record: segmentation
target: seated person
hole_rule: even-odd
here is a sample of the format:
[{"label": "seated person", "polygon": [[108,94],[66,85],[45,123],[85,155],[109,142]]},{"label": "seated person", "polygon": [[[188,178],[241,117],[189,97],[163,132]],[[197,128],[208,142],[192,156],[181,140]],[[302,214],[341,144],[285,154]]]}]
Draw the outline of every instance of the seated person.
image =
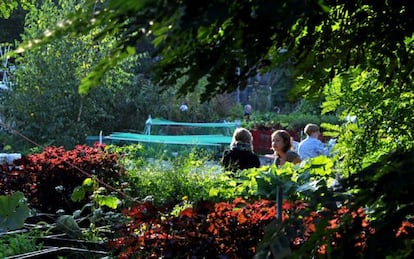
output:
[{"label": "seated person", "polygon": [[318,125],[314,124],[307,124],[304,129],[304,133],[308,136],[306,138],[299,143],[298,152],[302,160],[303,159],[311,158],[316,157],[322,155],[328,156],[329,155],[329,151],[327,147],[319,140],[320,133],[320,129]]},{"label": "seated person", "polygon": [[256,168],[260,167],[260,161],[258,156],[254,153],[253,148],[253,139],[252,135],[248,129],[242,128],[238,128],[234,131],[233,135],[229,150],[225,150],[222,157],[221,162],[225,169],[225,170],[234,172],[245,169],[252,168]]},{"label": "seated person", "polygon": [[292,143],[290,134],[287,131],[283,130],[278,130],[274,132],[273,132],[271,136],[272,150],[273,148],[275,159],[275,163],[277,166],[281,166],[285,164],[286,162],[290,162],[295,164],[301,162],[301,160],[299,156],[296,152],[292,150]]}]

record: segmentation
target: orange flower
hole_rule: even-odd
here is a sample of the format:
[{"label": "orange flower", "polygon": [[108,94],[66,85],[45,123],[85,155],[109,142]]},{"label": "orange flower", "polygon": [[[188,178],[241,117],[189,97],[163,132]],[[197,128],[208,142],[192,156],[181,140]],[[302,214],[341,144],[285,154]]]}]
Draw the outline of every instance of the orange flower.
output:
[{"label": "orange flower", "polygon": [[318,253],[321,254],[326,254],[326,244],[321,245],[318,249]]},{"label": "orange flower", "polygon": [[242,213],[240,213],[237,217],[239,223],[242,224],[246,223],[248,220],[248,218]]},{"label": "orange flower", "polygon": [[414,227],[414,223],[413,225],[412,223],[407,221],[403,221],[400,227],[396,233],[396,237],[398,237],[403,234],[408,234],[407,228],[412,228]]}]

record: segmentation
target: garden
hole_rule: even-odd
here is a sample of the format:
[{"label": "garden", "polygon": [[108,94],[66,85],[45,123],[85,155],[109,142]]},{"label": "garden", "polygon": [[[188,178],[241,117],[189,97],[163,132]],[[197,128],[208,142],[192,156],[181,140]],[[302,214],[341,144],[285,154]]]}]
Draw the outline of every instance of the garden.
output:
[{"label": "garden", "polygon": [[[342,247],[328,243],[333,234],[325,233],[327,241],[320,240],[311,249],[302,247],[319,227],[335,230],[344,223],[355,225],[355,236],[371,229],[363,211],[352,211],[352,205],[345,202],[349,198],[336,187],[332,160],[322,157],[297,167],[290,165],[280,169],[272,166],[242,171],[236,177],[222,170],[221,165],[208,163],[208,154],[198,151],[171,159],[149,159],[140,145],[133,145],[122,147],[96,145],[92,147],[81,145],[72,150],[47,146],[42,153],[28,155],[11,165],[3,165],[3,179],[1,189],[4,195],[14,193],[10,196],[2,196],[3,204],[2,229],[10,231],[1,237],[11,240],[17,236],[15,230],[21,230],[19,238],[31,246],[5,246],[3,257],[29,249],[47,256],[41,247],[72,247],[78,250],[60,251],[63,255],[101,258],[102,254],[124,258],[185,258],[189,257],[230,258],[268,258],[269,254],[276,258],[283,257],[299,251],[302,255],[313,256],[324,254],[324,249],[340,252]],[[283,189],[283,198],[280,204],[276,204],[277,188]],[[363,246],[355,247],[355,251],[364,252]],[[359,242],[365,243],[367,239],[361,236]],[[337,221],[333,226],[326,222]],[[49,252],[55,254],[59,252],[55,249]],[[319,212],[318,207],[323,207],[324,211]]]},{"label": "garden", "polygon": [[[414,253],[414,200],[411,194],[414,187],[414,145],[412,132],[414,97],[413,75],[414,67],[414,1],[277,1],[219,0],[205,1],[65,0],[10,0],[0,6],[0,38],[2,85],[0,92],[0,141],[3,153],[20,153],[20,157],[0,163],[0,258],[370,258],[411,258]],[[253,133],[255,152],[263,156],[271,152],[269,135],[276,129],[286,129],[297,142],[303,139],[303,127],[308,123],[320,124],[325,142],[332,138],[337,142],[329,157],[322,156],[279,167],[272,163],[234,173],[225,171],[217,159],[217,150],[198,148],[177,149],[166,146],[137,143],[92,143],[88,137],[115,132],[141,132],[149,116],[182,122],[220,122],[237,120]],[[244,117],[243,108],[247,103],[253,110],[248,118]],[[183,103],[188,108],[184,111],[179,108]]]},{"label": "garden", "polygon": [[[382,163],[377,163],[349,177],[341,177],[338,157],[318,157],[297,165],[287,164],[280,168],[273,165],[241,171],[234,175],[224,171],[218,163],[212,163],[213,154],[203,150],[196,150],[173,157],[166,157],[157,150],[145,150],[141,144],[124,146],[102,145],[97,143],[93,146],[79,145],[72,150],[48,146],[41,152],[26,155],[10,164],[3,163],[0,200],[1,212],[1,257],[14,258],[120,258],[247,258],[323,257],[331,256],[340,258],[374,256],[380,253],[403,259],[410,251],[410,244],[413,237],[413,225],[410,216],[411,198],[408,191],[412,182],[412,154],[392,154],[386,157]],[[376,211],[369,211],[373,206]]]}]

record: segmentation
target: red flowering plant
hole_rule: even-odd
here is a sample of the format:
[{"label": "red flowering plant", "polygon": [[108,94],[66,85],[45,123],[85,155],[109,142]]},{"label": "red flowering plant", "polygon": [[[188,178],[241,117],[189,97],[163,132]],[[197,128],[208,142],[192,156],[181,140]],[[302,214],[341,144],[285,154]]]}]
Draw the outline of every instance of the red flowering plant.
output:
[{"label": "red flowering plant", "polygon": [[335,258],[345,258],[358,256],[362,256],[366,250],[367,246],[367,238],[375,232],[374,228],[370,225],[366,214],[361,207],[358,211],[351,211],[347,206],[342,206],[332,211],[330,209],[324,208],[319,211],[309,211],[309,208],[300,211],[300,215],[305,215],[299,223],[298,220],[302,217],[295,216],[284,222],[280,227],[281,231],[275,231],[267,236],[267,243],[261,244],[260,248],[262,251],[274,254],[275,249],[271,249],[275,244],[275,240],[281,239],[283,235],[290,237],[291,240],[290,249],[286,249],[285,253],[299,257],[312,258],[317,257],[332,256]]},{"label": "red flowering plant", "polygon": [[[277,258],[289,255],[298,250],[315,231],[317,222],[312,222],[323,216],[312,211],[318,206],[335,208],[337,199],[329,198],[326,181],[329,177],[324,176],[331,165],[326,160],[319,164],[326,170],[320,170],[315,166],[303,166],[300,176],[296,175],[294,168],[289,166],[281,169],[272,166],[267,170],[257,172],[257,182],[256,195],[248,202],[238,197],[229,203],[225,202],[212,203],[204,202],[183,210],[179,216],[172,216],[167,212],[154,207],[151,203],[145,203],[132,207],[124,212],[131,218],[131,223],[127,225],[124,233],[119,233],[122,237],[117,239],[112,243],[117,255],[121,258],[137,257],[142,258],[186,258],[191,257],[222,258],[251,258],[255,256],[266,256],[270,254]],[[283,201],[281,218],[277,219],[276,213],[277,209],[276,202],[259,197],[276,197],[277,186],[282,188],[284,196],[296,202]],[[320,198],[309,198],[312,194],[328,197],[329,202],[325,202]],[[251,188],[256,184],[247,184]],[[303,202],[300,198],[308,198]]]},{"label": "red flowering plant", "polygon": [[353,251],[347,250],[356,255],[362,253],[364,248],[366,233],[371,233],[373,228],[368,225],[367,215],[352,206],[352,210],[344,210],[344,204],[349,203],[350,195],[340,191],[334,181],[332,170],[333,164],[331,160],[323,157],[319,157],[300,165],[287,164],[281,168],[272,166],[257,177],[257,193],[268,198],[282,196],[295,203],[294,209],[285,210],[286,216],[283,221],[274,221],[266,227],[266,231],[263,239],[258,245],[257,258],[267,258],[270,254],[275,258],[282,258],[290,255],[310,257],[319,256],[324,253],[333,255],[336,249],[341,250],[341,242],[345,241],[355,246]]},{"label": "red flowering plant", "polygon": [[[257,245],[263,237],[265,227],[276,218],[276,205],[274,201],[262,199],[251,203],[237,197],[233,202],[220,202],[216,203],[202,202],[183,210],[178,217],[164,214],[150,203],[144,203],[124,211],[131,218],[131,222],[127,227],[121,237],[112,242],[116,254],[121,258],[236,258],[252,258],[256,253]],[[283,206],[284,210],[293,209],[296,205],[286,201]],[[288,217],[284,211],[283,218]]]},{"label": "red flowering plant", "polygon": [[[361,171],[339,180],[337,185],[328,185],[325,177],[320,177],[327,172],[326,168],[318,172],[322,164],[320,159],[315,159],[297,171],[301,173],[294,183],[287,181],[281,186],[287,191],[283,194],[291,197],[300,196],[306,201],[305,209],[295,211],[281,224],[272,224],[268,226],[264,239],[258,247],[258,254],[268,256],[272,253],[274,258],[279,258],[288,255],[300,258],[379,258],[391,257],[396,258],[409,258],[413,256],[414,224],[414,203],[410,192],[414,187],[414,151],[398,151],[387,155]],[[261,184],[282,183],[283,176],[276,173],[269,175],[266,182],[262,180]],[[296,235],[293,246],[284,250],[278,249],[286,236],[292,237]],[[279,254],[273,252],[278,250]],[[312,170],[316,167],[317,171]]]},{"label": "red flowering plant", "polygon": [[28,155],[16,161],[13,166],[4,164],[2,168],[2,177],[0,180],[1,194],[9,194],[18,190],[23,192],[31,207],[35,208],[43,212],[49,212],[54,213],[61,208],[67,212],[72,212],[85,204],[72,202],[71,195],[76,186],[81,186],[86,178],[93,177],[104,182],[115,186],[119,185],[123,176],[122,172],[117,162],[117,155],[106,152],[103,145],[96,145],[92,147],[84,145],[78,145],[72,150],[65,151],[63,147],[46,147],[41,153]]}]

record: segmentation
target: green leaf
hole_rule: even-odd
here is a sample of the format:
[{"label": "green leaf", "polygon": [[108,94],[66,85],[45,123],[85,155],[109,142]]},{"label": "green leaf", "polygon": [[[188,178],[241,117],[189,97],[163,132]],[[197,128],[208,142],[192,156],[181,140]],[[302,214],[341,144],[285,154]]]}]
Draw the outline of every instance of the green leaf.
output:
[{"label": "green leaf", "polygon": [[268,180],[270,179],[260,176],[258,177],[256,177],[257,186],[258,186],[257,190],[257,194],[262,196],[269,197],[275,197],[276,195],[276,186],[272,185],[272,183]]},{"label": "green leaf", "polygon": [[96,196],[97,203],[98,201],[99,206],[106,206],[113,209],[116,209],[118,205],[119,205],[121,201],[116,197],[110,196],[98,196],[97,198]]},{"label": "green leaf", "polygon": [[83,187],[87,189],[87,190],[92,191],[97,187],[96,181],[95,181],[91,178],[87,178],[83,181],[82,186]]},{"label": "green leaf", "polygon": [[24,227],[24,221],[30,216],[30,211],[28,207],[23,192],[16,192],[10,196],[0,196],[0,231],[5,231],[17,229]]},{"label": "green leaf", "polygon": [[330,11],[330,7],[327,5],[326,4],[323,0],[319,0],[318,3],[318,4],[325,13],[329,13]]},{"label": "green leaf", "polygon": [[304,184],[300,186],[295,190],[298,192],[311,191],[315,191],[319,189],[318,184],[321,181],[319,180],[314,180],[316,181],[309,182]]},{"label": "green leaf", "polygon": [[80,186],[77,186],[73,191],[71,197],[72,201],[76,202],[79,201],[83,200],[85,196],[85,189]]},{"label": "green leaf", "polygon": [[130,55],[134,55],[136,52],[135,48],[130,46],[129,45],[126,49],[126,50],[129,56]]},{"label": "green leaf", "polygon": [[57,220],[57,221],[56,225],[57,229],[64,231],[69,237],[74,238],[80,238],[82,234],[81,230],[79,226],[71,215],[61,215]]},{"label": "green leaf", "polygon": [[216,188],[211,188],[209,191],[209,195],[210,197],[214,197],[218,196],[219,192],[220,191]]}]

